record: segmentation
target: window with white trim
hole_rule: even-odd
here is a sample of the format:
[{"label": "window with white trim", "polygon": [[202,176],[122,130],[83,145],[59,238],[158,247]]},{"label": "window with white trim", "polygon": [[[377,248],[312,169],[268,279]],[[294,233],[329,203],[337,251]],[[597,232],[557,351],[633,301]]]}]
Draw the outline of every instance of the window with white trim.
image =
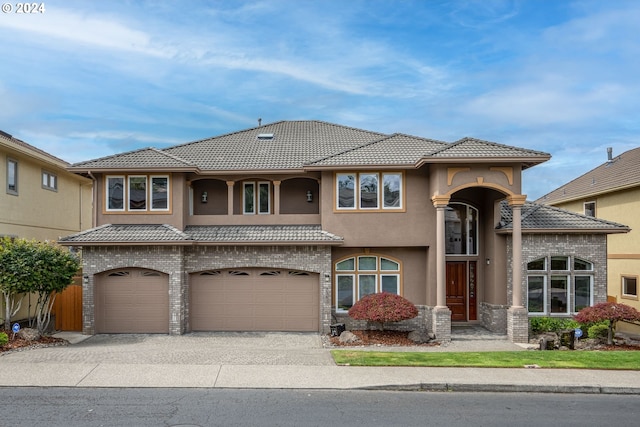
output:
[{"label": "window with white trim", "polygon": [[592,263],[580,258],[569,256],[552,256],[535,259],[527,263],[527,306],[529,314],[550,315],[567,315],[578,312],[584,308],[593,305],[593,290],[594,280]]},{"label": "window with white trim", "polygon": [[337,173],[335,177],[336,187],[336,209],[342,211],[352,210],[357,211],[379,211],[403,209],[403,173],[399,172],[385,172],[381,173],[373,172],[363,172],[361,173]]},{"label": "window with white trim", "polygon": [[42,188],[45,189],[53,191],[57,191],[58,187],[58,184],[57,175],[53,173],[43,170],[42,173]]},{"label": "window with white trim", "polygon": [[335,285],[334,292],[336,312],[346,312],[360,299],[369,294],[384,292],[400,294],[401,290],[401,275],[400,262],[387,257],[369,254],[364,254],[343,259],[335,263]]},{"label": "window with white trim", "polygon": [[152,211],[157,212],[165,212],[170,210],[170,180],[168,175],[112,175],[105,178],[105,204],[107,212],[148,212]]},{"label": "window with white trim", "polygon": [[271,186],[270,182],[264,181],[259,182],[243,182],[243,214],[271,214]]}]

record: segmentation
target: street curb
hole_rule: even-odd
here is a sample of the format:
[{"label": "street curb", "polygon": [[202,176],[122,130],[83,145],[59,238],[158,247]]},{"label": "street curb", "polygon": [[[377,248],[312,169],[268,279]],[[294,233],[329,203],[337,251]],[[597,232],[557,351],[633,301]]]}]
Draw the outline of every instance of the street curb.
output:
[{"label": "street curb", "polygon": [[612,387],[590,386],[568,386],[558,385],[554,386],[544,385],[525,385],[503,384],[461,384],[441,383],[415,384],[374,386],[357,387],[356,389],[365,390],[411,391],[440,392],[485,392],[508,393],[546,393],[569,394],[609,394],[632,395],[640,395],[640,388],[632,387]]}]

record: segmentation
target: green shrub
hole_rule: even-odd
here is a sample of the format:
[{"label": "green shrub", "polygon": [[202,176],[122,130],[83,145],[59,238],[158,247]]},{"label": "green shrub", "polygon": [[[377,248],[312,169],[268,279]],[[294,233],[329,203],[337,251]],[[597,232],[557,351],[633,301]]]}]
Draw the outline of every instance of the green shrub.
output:
[{"label": "green shrub", "polygon": [[8,343],[8,335],[4,332],[0,332],[0,348]]},{"label": "green shrub", "polygon": [[608,335],[609,326],[608,322],[603,322],[594,324],[588,328],[587,332],[588,338],[595,339],[606,339]]},{"label": "green shrub", "polygon": [[580,326],[578,322],[570,318],[539,317],[532,317],[530,320],[531,332],[534,334],[553,332],[557,333],[563,330],[574,329]]}]

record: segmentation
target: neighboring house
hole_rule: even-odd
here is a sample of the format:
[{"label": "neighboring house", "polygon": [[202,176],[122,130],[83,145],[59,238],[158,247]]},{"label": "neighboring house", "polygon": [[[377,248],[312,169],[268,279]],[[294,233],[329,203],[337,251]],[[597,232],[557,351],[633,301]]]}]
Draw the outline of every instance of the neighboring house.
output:
[{"label": "neighboring house", "polygon": [[[60,237],[92,227],[92,180],[68,171],[68,163],[16,138],[0,130],[0,207],[0,237],[9,236],[29,239],[57,241]],[[23,309],[13,318],[22,319],[27,317],[28,304],[24,303]],[[0,303],[0,319],[4,319],[3,305]]]},{"label": "neighboring house", "polygon": [[[450,339],[452,321],[479,323],[518,342],[528,341],[527,301],[541,300],[540,312],[571,314],[577,306],[605,300],[606,234],[627,231],[624,226],[525,203],[526,196],[521,194],[522,170],[550,159],[549,154],[470,138],[450,143],[401,134],[389,135],[316,121],[284,121],[163,149],[147,148],[71,165],[70,171],[95,178],[96,227],[61,239],[61,245],[82,246],[84,279],[84,334],[135,332],[180,334],[191,331],[260,330],[328,332],[332,323],[342,321],[355,325],[347,316],[348,308],[365,295],[383,291],[401,294],[419,307],[420,316],[397,327],[429,330],[442,340]],[[550,287],[557,282],[549,269],[560,263],[563,256],[566,280],[563,291]],[[530,265],[543,285],[527,291],[526,277]]]},{"label": "neighboring house", "polygon": [[625,152],[615,158],[609,148],[607,161],[594,169],[540,198],[538,202],[555,206],[589,216],[627,224],[631,229],[631,233],[611,236],[608,243],[608,294],[610,299],[630,305],[640,310],[638,282],[640,275],[640,147]]}]

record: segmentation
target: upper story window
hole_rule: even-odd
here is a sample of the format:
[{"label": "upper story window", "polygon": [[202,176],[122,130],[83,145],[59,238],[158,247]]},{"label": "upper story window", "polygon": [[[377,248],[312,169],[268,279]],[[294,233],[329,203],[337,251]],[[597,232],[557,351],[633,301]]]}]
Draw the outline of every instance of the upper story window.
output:
[{"label": "upper story window", "polygon": [[18,161],[8,158],[7,161],[7,184],[6,193],[14,195],[18,195]]},{"label": "upper story window", "polygon": [[576,257],[564,256],[551,256],[536,259],[527,263],[527,307],[530,314],[539,314],[543,315],[552,314],[565,315],[578,312],[583,308],[593,305],[593,263]]},{"label": "upper story window", "polygon": [[336,275],[334,294],[335,300],[335,307],[337,312],[347,312],[356,301],[369,294],[385,292],[400,294],[401,272],[400,262],[389,258],[370,254],[366,254],[359,256],[353,256],[336,262],[334,267]]},{"label": "upper story window", "polygon": [[169,176],[141,175],[134,175],[126,176],[106,176],[106,210],[109,212],[121,212],[125,211],[132,212],[169,211]]},{"label": "upper story window", "polygon": [[592,217],[596,217],[596,204],[595,200],[590,202],[585,202],[584,205],[584,215],[587,216]]},{"label": "upper story window", "polygon": [[336,187],[336,209],[342,211],[352,210],[371,211],[403,210],[403,173],[399,172],[388,172],[380,173],[364,172],[362,173],[339,173],[335,175]]},{"label": "upper story window", "polygon": [[270,214],[271,210],[271,187],[269,182],[243,182],[243,214]]},{"label": "upper story window", "polygon": [[50,172],[42,170],[42,188],[49,190],[56,191],[57,191],[58,187],[58,184],[57,175],[54,174]]},{"label": "upper story window", "polygon": [[478,255],[478,210],[468,205],[460,203],[452,203],[447,206],[445,213],[445,238],[446,254],[451,255]]}]

